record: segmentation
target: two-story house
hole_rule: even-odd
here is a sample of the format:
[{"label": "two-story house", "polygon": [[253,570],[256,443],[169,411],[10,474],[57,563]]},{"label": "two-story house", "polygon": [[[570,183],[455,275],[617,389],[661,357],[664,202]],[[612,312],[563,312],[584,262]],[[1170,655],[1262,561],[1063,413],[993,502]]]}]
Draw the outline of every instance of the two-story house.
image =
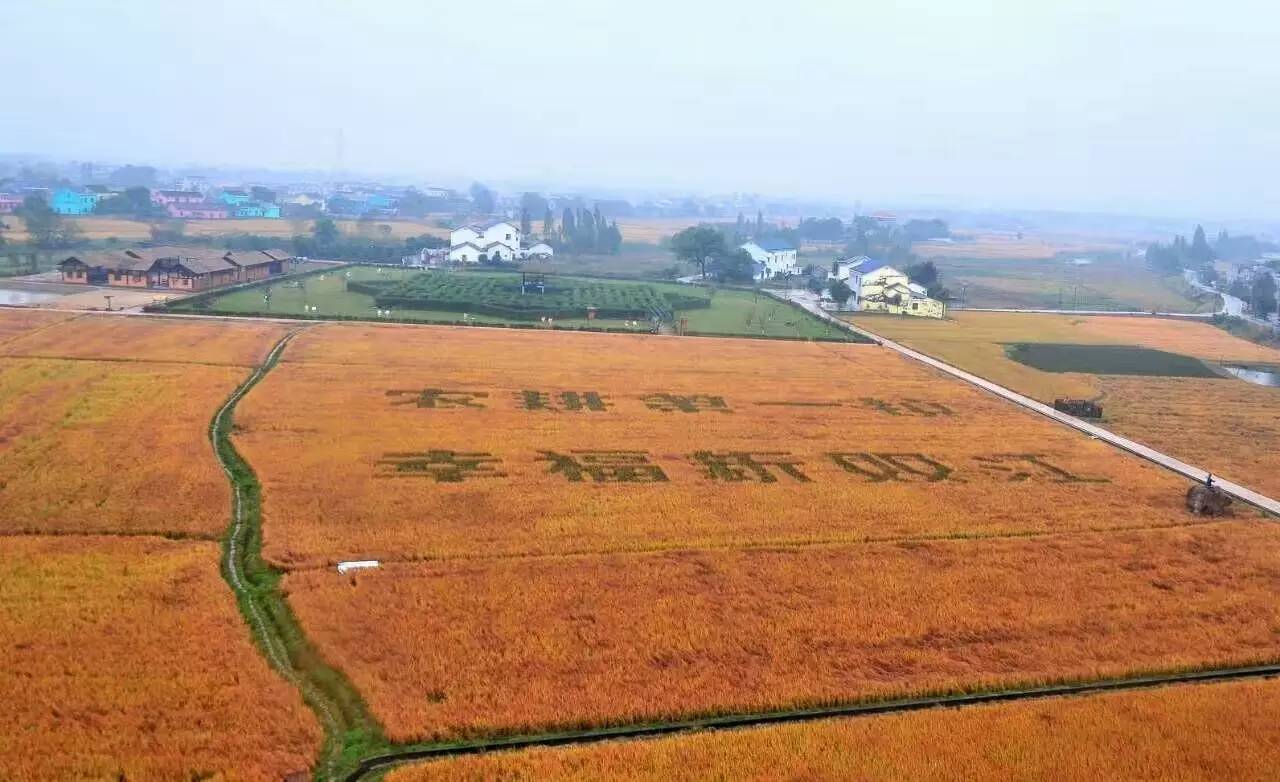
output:
[{"label": "two-story house", "polygon": [[792,274],[799,271],[796,248],[784,241],[772,239],[763,239],[755,241],[750,241],[740,245],[740,249],[745,250],[752,258],[756,265],[754,278],[760,280]]},{"label": "two-story house", "polygon": [[449,260],[454,262],[473,263],[483,261],[504,260],[509,261],[524,257],[522,253],[522,235],[518,227],[507,221],[499,221],[489,223],[468,225],[451,231]]},{"label": "two-story house", "polygon": [[946,313],[946,306],[944,302],[930,297],[925,287],[911,281],[907,274],[883,262],[869,259],[858,265],[858,285],[854,290],[857,300],[858,309],[865,312],[882,312],[923,317],[944,318]]}]

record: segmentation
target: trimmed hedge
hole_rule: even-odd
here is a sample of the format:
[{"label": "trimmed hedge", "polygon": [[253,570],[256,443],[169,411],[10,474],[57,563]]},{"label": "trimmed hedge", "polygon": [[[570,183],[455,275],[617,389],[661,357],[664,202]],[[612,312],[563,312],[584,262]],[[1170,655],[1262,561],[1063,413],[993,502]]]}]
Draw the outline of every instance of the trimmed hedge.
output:
[{"label": "trimmed hedge", "polygon": [[584,318],[592,308],[601,319],[647,319],[656,313],[666,315],[674,311],[709,307],[712,301],[708,295],[661,290],[645,283],[598,283],[580,280],[553,279],[548,283],[546,292],[521,293],[516,276],[443,274],[424,273],[405,280],[381,282],[347,282],[347,290],[372,296],[379,307],[434,310],[481,314],[505,318],[527,320],[542,318]]}]

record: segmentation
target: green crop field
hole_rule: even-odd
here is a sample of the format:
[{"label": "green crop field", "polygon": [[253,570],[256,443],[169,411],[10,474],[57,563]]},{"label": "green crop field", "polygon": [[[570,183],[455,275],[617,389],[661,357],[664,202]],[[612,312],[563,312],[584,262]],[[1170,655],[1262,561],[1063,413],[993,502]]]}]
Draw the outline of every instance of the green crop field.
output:
[{"label": "green crop field", "polygon": [[964,307],[1125,311],[1214,312],[1220,304],[1217,297],[1192,290],[1179,276],[1163,277],[1144,267],[1140,261],[1102,260],[1077,265],[1066,259],[1025,260],[1013,259],[934,258],[935,263],[946,285]]},{"label": "green crop field", "polygon": [[[415,307],[381,304],[370,291],[425,284],[417,281],[435,277],[455,290],[484,290],[486,279],[514,280],[518,291],[519,275],[508,272],[440,272],[364,266],[354,266],[292,279],[288,279],[175,302],[168,311],[231,315],[277,316],[328,319],[392,320],[431,323],[469,323],[479,325],[540,325],[540,315],[526,316],[506,315],[481,307],[466,308],[461,297],[443,304],[419,301]],[[707,301],[705,305],[675,310],[674,320],[687,319],[687,333],[724,336],[862,341],[860,337],[838,328],[788,304],[753,290],[692,286],[675,283],[549,276],[551,284],[583,290],[603,290],[611,286],[619,292],[609,296],[642,296],[657,301]],[[654,328],[647,317],[555,317],[554,328],[646,331]],[[634,289],[647,289],[642,295]]]},{"label": "green crop field", "polygon": [[1126,375],[1172,377],[1214,378],[1219,376],[1202,361],[1185,355],[1147,348],[1116,345],[1096,345],[1041,343],[1016,343],[1006,346],[1007,355],[1014,360],[1043,371],[1061,373],[1082,373],[1102,375]]}]

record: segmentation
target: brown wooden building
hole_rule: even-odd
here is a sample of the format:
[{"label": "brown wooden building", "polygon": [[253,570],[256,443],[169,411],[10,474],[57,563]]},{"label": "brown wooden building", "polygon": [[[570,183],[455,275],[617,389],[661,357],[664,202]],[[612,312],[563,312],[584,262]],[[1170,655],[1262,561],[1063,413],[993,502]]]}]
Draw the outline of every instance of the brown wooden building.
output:
[{"label": "brown wooden building", "polygon": [[225,251],[200,248],[163,246],[119,251],[88,252],[67,257],[59,265],[64,282],[134,288],[164,289],[196,292],[237,283],[261,280],[290,271],[293,260],[292,255],[280,250],[256,251]]}]

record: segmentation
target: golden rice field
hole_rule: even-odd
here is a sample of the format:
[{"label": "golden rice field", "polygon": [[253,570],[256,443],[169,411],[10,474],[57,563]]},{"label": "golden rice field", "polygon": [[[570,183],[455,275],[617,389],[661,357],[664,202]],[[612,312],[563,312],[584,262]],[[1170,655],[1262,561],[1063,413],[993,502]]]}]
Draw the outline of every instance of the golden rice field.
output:
[{"label": "golden rice field", "polygon": [[264,554],[285,568],[319,566],[346,559],[402,559],[826,543],[1164,526],[1187,523],[1181,507],[1185,481],[874,346],[554,333],[331,324],[306,331],[291,343],[283,362],[239,404],[234,440],[264,484]]},{"label": "golden rice field", "polygon": [[1102,399],[1109,428],[1271,496],[1280,498],[1280,389],[1249,384],[1243,381],[1184,378],[1109,377],[1101,379]]},{"label": "golden rice field", "polygon": [[212,366],[0,357],[0,532],[118,532],[218,536],[228,524],[230,490],[209,446],[206,430],[215,410],[244,377],[245,369]]},{"label": "golden rice field", "polygon": [[215,543],[168,541],[154,538],[60,537],[5,537],[0,547],[0,717],[0,778],[17,782],[62,779],[140,780],[181,779],[262,780],[309,768],[320,746],[321,730],[295,690],[270,670],[255,646],[218,569],[219,549]]},{"label": "golden rice field", "polygon": [[[43,357],[123,361],[174,362],[217,365],[254,366],[261,362],[274,344],[292,327],[287,324],[212,319],[137,317],[104,314],[75,316],[70,319],[58,319],[43,328],[26,328],[0,343],[0,357]],[[0,324],[15,321],[22,327],[33,312],[9,310],[0,310]]]},{"label": "golden rice field", "polygon": [[1279,653],[1280,528],[1268,523],[1227,522],[1179,529],[1054,536],[1038,539],[959,540],[810,548],[668,552],[659,554],[508,558],[391,565],[350,577],[324,569],[292,573],[284,584],[291,603],[321,653],[347,671],[393,739],[428,739],[664,720],[707,714],[752,712],[912,694],[1098,678],[1202,665],[1227,666],[1274,659]]},{"label": "golden rice field", "polygon": [[720,218],[699,218],[695,217],[679,218],[637,218],[618,218],[617,223],[624,240],[630,242],[656,244],[686,228],[705,223],[734,222],[734,219]]},{"label": "golden rice field", "polygon": [[1020,239],[1016,234],[988,233],[974,233],[955,231],[956,240],[950,243],[934,242],[918,242],[913,245],[913,251],[924,258],[976,258],[1010,260],[1028,260],[1053,258],[1060,253],[1075,253],[1086,254],[1103,251],[1110,252],[1124,251],[1124,243],[1084,237],[1051,237],[1024,234]]},{"label": "golden rice field", "polygon": [[858,315],[849,319],[858,325],[1041,400],[1050,401],[1059,396],[1100,399],[1105,409],[1104,426],[1187,461],[1273,496],[1280,495],[1280,390],[1254,385],[1233,378],[1211,379],[1109,376],[1044,372],[1006,357],[1002,344],[1017,342],[1135,345],[1194,356],[1211,362],[1280,363],[1280,350],[1247,341],[1206,323],[1173,319],[1077,316],[1038,314],[957,312],[945,321]]},{"label": "golden rice field", "polygon": [[388,782],[432,782],[447,780],[560,780],[578,782],[603,779],[654,782],[715,779],[766,780],[786,779],[931,780],[979,779],[1000,782],[1040,779],[1085,782],[1096,780],[1182,780],[1260,782],[1274,778],[1280,743],[1280,681],[1256,681],[1180,687],[1049,701],[1029,702],[689,735],[648,741],[607,742],[586,747],[533,750],[464,757],[397,769],[388,775]]},{"label": "golden rice field", "polygon": [[0,308],[0,352],[5,349],[8,343],[16,338],[65,320],[74,316],[69,313],[51,312],[27,308]]}]

